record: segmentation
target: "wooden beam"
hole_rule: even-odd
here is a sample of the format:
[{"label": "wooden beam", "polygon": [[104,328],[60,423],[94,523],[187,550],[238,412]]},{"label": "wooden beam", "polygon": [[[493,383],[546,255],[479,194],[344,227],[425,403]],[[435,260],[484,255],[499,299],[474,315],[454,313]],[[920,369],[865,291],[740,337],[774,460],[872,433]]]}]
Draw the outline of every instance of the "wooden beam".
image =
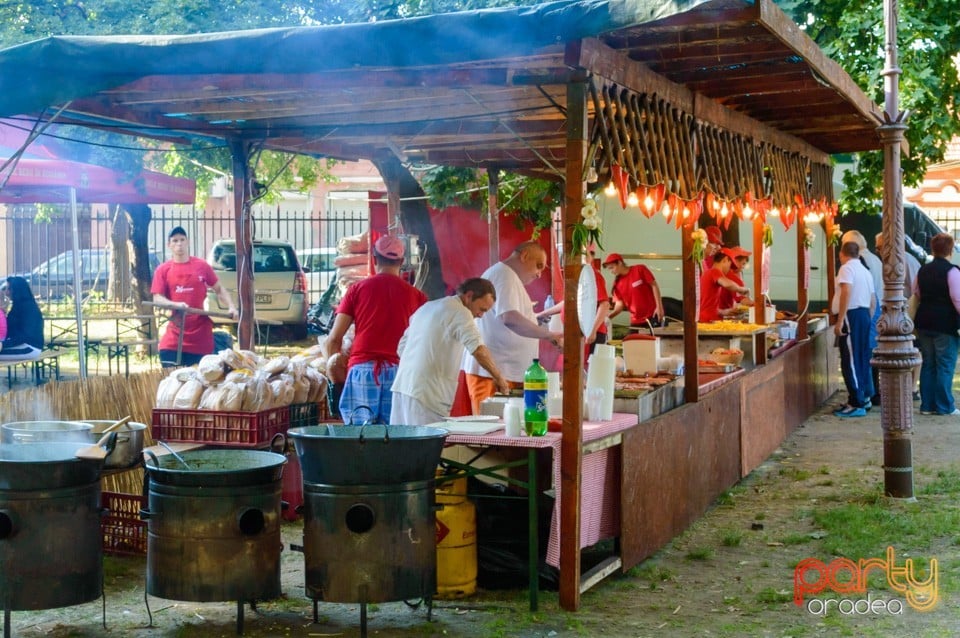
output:
[{"label": "wooden beam", "polygon": [[560,557],[560,604],[563,609],[574,611],[580,607],[580,517],[583,425],[582,421],[583,381],[583,340],[579,326],[578,289],[581,261],[577,256],[570,256],[573,225],[578,221],[586,193],[585,184],[582,180],[588,150],[587,85],[586,80],[567,84],[567,157],[563,217],[564,239],[564,302],[565,306],[563,388],[563,416],[561,450]]},{"label": "wooden beam", "polygon": [[808,36],[771,0],[757,0],[755,6],[758,16],[758,21],[787,46],[805,59],[820,80],[836,89],[866,120],[879,123],[882,119],[882,109],[874,103],[838,64],[824,54],[822,49]]}]

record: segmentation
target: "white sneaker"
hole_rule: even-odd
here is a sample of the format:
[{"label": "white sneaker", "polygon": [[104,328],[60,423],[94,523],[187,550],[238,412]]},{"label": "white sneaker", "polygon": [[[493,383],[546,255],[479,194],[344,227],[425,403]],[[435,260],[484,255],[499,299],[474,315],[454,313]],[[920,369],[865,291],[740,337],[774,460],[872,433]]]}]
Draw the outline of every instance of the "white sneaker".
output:
[{"label": "white sneaker", "polygon": [[945,415],[952,416],[960,415],[960,409],[955,409],[953,412],[949,413],[948,413]]}]

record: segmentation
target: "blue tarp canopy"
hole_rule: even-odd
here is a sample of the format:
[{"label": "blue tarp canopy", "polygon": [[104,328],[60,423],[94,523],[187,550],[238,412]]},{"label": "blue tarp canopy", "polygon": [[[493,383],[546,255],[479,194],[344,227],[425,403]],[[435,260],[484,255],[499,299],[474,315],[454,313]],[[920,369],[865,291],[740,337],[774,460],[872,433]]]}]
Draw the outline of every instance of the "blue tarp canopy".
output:
[{"label": "blue tarp canopy", "polygon": [[255,141],[271,148],[346,159],[371,158],[388,150],[410,161],[467,166],[492,165],[530,171],[564,164],[566,84],[577,77],[620,69],[642,85],[645,77],[660,77],[664,83],[650,90],[676,90],[712,100],[827,153],[878,148],[872,115],[880,111],[835,63],[829,60],[770,0],[585,0],[455,13],[386,22],[173,36],[51,37],[0,51],[0,77],[9,89],[0,93],[0,116],[49,114],[67,104],[58,121],[108,127],[174,141],[208,138]]}]

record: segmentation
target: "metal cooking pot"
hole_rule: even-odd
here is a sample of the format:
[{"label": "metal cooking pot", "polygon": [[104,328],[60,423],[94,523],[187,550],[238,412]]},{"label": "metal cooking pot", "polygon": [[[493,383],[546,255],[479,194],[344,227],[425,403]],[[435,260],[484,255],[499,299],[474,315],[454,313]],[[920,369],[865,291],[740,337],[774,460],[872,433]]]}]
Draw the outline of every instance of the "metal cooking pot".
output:
[{"label": "metal cooking pot", "polygon": [[0,424],[0,443],[31,443],[56,441],[63,442],[69,441],[74,442],[89,443],[89,432],[93,426],[88,423],[77,421],[20,421]]},{"label": "metal cooking pot", "polygon": [[103,461],[99,459],[82,459],[75,456],[76,451],[89,443],[50,442],[43,445],[0,445],[0,490],[45,490],[89,484],[99,480],[103,465]]},{"label": "metal cooking pot", "polygon": [[[148,426],[138,422],[129,422],[113,431],[117,432],[116,444],[112,452],[106,459],[105,467],[110,469],[130,467],[140,462],[144,445],[144,434]],[[102,432],[117,421],[111,420],[86,420],[82,422],[93,426],[89,433],[89,440],[95,444],[102,436]]]},{"label": "metal cooking pot", "polygon": [[345,486],[352,485],[382,485],[433,480],[448,431],[443,429],[419,426],[391,426],[377,425],[349,426],[330,425],[292,428],[287,433],[293,440],[301,466],[304,483]]},{"label": "metal cooking pot", "polygon": [[255,450],[193,450],[178,454],[189,468],[171,454],[158,457],[149,452],[145,465],[151,481],[161,484],[189,487],[205,487],[244,486],[271,483],[281,479],[286,457],[279,453]]}]

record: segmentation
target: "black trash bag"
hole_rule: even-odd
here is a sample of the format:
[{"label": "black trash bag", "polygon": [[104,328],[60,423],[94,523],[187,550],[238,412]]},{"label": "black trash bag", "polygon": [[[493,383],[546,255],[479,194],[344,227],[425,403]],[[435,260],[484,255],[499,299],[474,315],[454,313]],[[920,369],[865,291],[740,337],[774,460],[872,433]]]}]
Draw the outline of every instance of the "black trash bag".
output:
[{"label": "black trash bag", "polygon": [[[477,509],[478,586],[485,589],[522,589],[528,587],[528,504],[524,494],[507,486],[485,483],[471,476],[468,480],[468,492]],[[539,587],[543,590],[557,590],[559,585],[559,574],[557,569],[545,563],[545,559],[554,499],[541,494],[539,502],[538,517],[539,554],[538,559]]]}]

